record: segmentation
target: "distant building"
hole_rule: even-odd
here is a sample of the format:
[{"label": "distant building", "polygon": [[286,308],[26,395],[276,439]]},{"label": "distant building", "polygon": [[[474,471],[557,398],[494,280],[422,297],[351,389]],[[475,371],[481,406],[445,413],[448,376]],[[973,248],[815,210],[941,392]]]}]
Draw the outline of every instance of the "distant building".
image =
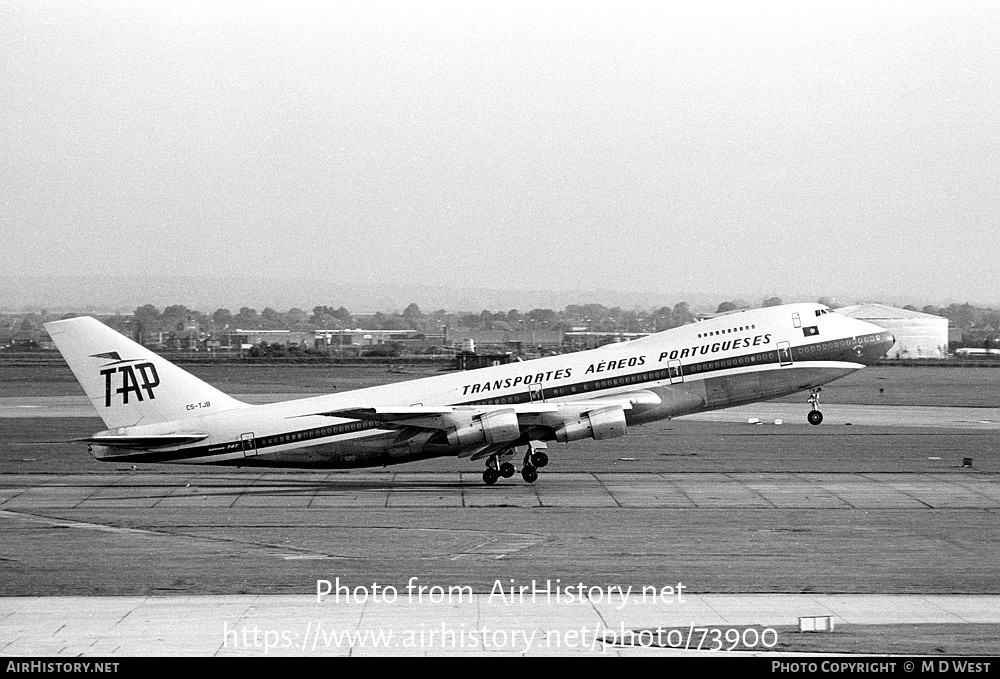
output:
[{"label": "distant building", "polygon": [[955,352],[956,356],[963,358],[1000,358],[1000,349],[986,348],[973,348],[966,347],[956,349]]},{"label": "distant building", "polygon": [[469,370],[493,366],[509,364],[512,360],[511,354],[486,354],[460,353],[455,355],[455,367],[459,370]]},{"label": "distant building", "polygon": [[313,332],[295,332],[287,330],[243,330],[237,329],[226,334],[226,346],[233,349],[246,348],[259,345],[262,341],[271,344],[280,344],[288,346],[295,345],[311,347],[313,343]]},{"label": "distant building", "polygon": [[892,359],[911,359],[944,358],[948,355],[949,337],[948,319],[940,316],[873,303],[837,308],[836,312],[849,317],[870,322],[892,332],[896,340],[886,357]]},{"label": "distant building", "polygon": [[584,350],[599,347],[607,344],[624,342],[645,337],[652,333],[638,332],[617,332],[583,331],[575,329],[565,333],[565,347],[574,350]]},{"label": "distant building", "polygon": [[534,330],[512,331],[497,330],[493,331],[485,330],[457,330],[448,328],[445,337],[446,344],[460,349],[465,341],[472,340],[475,346],[520,349],[531,351],[557,349],[562,347],[564,340],[564,334],[562,330]]},{"label": "distant building", "polygon": [[311,334],[316,348],[344,346],[365,347],[376,346],[393,342],[403,343],[414,339],[419,333],[414,330],[380,330],[344,329],[326,330],[314,330]]}]

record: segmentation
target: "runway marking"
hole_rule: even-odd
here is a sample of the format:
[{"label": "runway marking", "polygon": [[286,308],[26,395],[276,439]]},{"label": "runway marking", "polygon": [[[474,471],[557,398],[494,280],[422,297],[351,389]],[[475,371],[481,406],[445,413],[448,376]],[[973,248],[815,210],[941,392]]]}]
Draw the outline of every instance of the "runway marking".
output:
[{"label": "runway marking", "polygon": [[754,486],[753,482],[743,481],[733,477],[730,473],[725,473],[724,476],[733,480],[734,481],[743,485],[751,492],[773,508],[778,509],[778,505],[772,501],[756,488]]},{"label": "runway marking", "polygon": [[491,556],[495,560],[500,560],[511,554],[516,553],[534,546],[541,544],[547,540],[548,536],[525,534],[509,534],[491,537],[485,541],[463,550],[449,559],[453,561],[464,556]]},{"label": "runway marking", "polygon": [[[342,559],[342,556],[319,553],[313,550],[291,546],[247,541],[229,537],[216,537],[200,535],[191,535],[180,532],[167,532],[115,526],[77,521],[72,521],[0,509],[0,518],[13,518],[55,527],[88,530],[117,534],[136,536],[144,538],[171,539],[182,541],[196,541],[214,544],[237,545],[265,550],[269,553],[282,558],[315,559]],[[272,550],[286,550],[282,553],[274,554]]]},{"label": "runway marking", "polygon": [[131,534],[145,536],[161,536],[165,534],[138,529],[120,527],[76,521],[69,521],[19,512],[14,512],[7,510],[0,510],[0,517],[21,519],[34,523],[39,523],[55,527],[70,528],[122,534]]},{"label": "runway marking", "polygon": [[906,490],[899,487],[901,484],[891,482],[879,479],[872,478],[871,473],[867,474],[860,474],[860,475],[877,483],[893,489],[895,491],[930,509],[934,509],[934,506],[922,500]]},{"label": "runway marking", "polygon": [[807,478],[803,478],[802,473],[793,473],[792,475],[806,483],[814,484],[838,500],[851,509],[859,509],[856,506],[846,499],[833,489],[838,488],[838,484],[811,481]]},{"label": "runway marking", "polygon": [[623,506],[621,503],[611,490],[607,486],[603,480],[595,473],[590,473],[591,477],[595,479],[601,487],[611,498],[615,503],[616,506],[620,508]]},{"label": "runway marking", "polygon": [[666,476],[665,473],[660,473],[656,475],[666,481],[672,484],[679,494],[689,501],[693,507],[697,508],[699,506],[695,501],[682,486]]}]

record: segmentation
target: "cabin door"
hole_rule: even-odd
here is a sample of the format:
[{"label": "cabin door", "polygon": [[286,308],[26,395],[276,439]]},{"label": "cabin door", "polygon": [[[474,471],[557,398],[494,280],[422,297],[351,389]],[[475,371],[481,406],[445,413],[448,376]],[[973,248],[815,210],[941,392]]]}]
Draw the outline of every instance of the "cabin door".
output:
[{"label": "cabin door", "polygon": [[529,397],[531,402],[542,402],[544,399],[543,389],[541,383],[537,383],[529,386]]},{"label": "cabin door", "polygon": [[784,366],[787,365],[791,365],[793,361],[789,341],[777,342],[778,357],[780,365]]},{"label": "cabin door", "polygon": [[248,457],[256,455],[257,453],[254,434],[251,432],[241,434],[241,443],[244,457]]}]

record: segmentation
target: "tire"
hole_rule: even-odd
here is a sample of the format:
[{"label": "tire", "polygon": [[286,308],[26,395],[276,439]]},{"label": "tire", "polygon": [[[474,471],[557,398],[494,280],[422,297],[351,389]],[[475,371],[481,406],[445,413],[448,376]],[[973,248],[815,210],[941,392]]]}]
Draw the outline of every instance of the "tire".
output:
[{"label": "tire", "polygon": [[529,465],[522,468],[521,473],[523,480],[528,483],[533,483],[537,478],[538,474],[536,468],[533,466]]},{"label": "tire", "polygon": [[534,452],[531,456],[531,461],[533,465],[537,468],[541,468],[545,467],[548,463],[548,457],[546,453],[541,451],[537,451],[539,452]]},{"label": "tire", "polygon": [[817,410],[813,410],[808,413],[807,418],[808,422],[813,425],[819,425],[823,420],[823,414]]},{"label": "tire", "polygon": [[499,478],[499,473],[496,469],[488,468],[483,472],[483,480],[486,484],[491,486],[495,484]]},{"label": "tire", "polygon": [[499,470],[499,474],[504,478],[510,478],[517,472],[513,464],[509,462],[507,462],[500,465]]}]

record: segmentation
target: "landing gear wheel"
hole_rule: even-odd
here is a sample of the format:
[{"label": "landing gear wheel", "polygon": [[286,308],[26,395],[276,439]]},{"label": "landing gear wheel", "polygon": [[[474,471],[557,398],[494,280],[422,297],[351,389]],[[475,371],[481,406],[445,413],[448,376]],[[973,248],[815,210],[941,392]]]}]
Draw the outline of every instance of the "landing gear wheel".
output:
[{"label": "landing gear wheel", "polygon": [[533,483],[537,479],[538,475],[537,471],[535,467],[530,465],[522,467],[521,473],[523,480],[528,483]]},{"label": "landing gear wheel", "polygon": [[548,463],[548,457],[546,453],[541,451],[535,451],[530,456],[530,460],[533,466],[537,468],[541,468],[545,467]]},{"label": "landing gear wheel", "polygon": [[505,462],[499,466],[499,474],[504,478],[511,478],[515,474],[516,470],[513,464],[509,462]]},{"label": "landing gear wheel", "polygon": [[811,411],[808,413],[807,418],[808,422],[813,425],[819,425],[823,420],[823,416],[820,411],[819,396],[819,392],[822,391],[822,387],[816,387],[811,390],[809,399],[807,401],[811,407]]},{"label": "landing gear wheel", "polygon": [[491,486],[495,484],[499,478],[500,474],[497,470],[491,468],[487,468],[482,474],[483,480],[486,484]]}]

